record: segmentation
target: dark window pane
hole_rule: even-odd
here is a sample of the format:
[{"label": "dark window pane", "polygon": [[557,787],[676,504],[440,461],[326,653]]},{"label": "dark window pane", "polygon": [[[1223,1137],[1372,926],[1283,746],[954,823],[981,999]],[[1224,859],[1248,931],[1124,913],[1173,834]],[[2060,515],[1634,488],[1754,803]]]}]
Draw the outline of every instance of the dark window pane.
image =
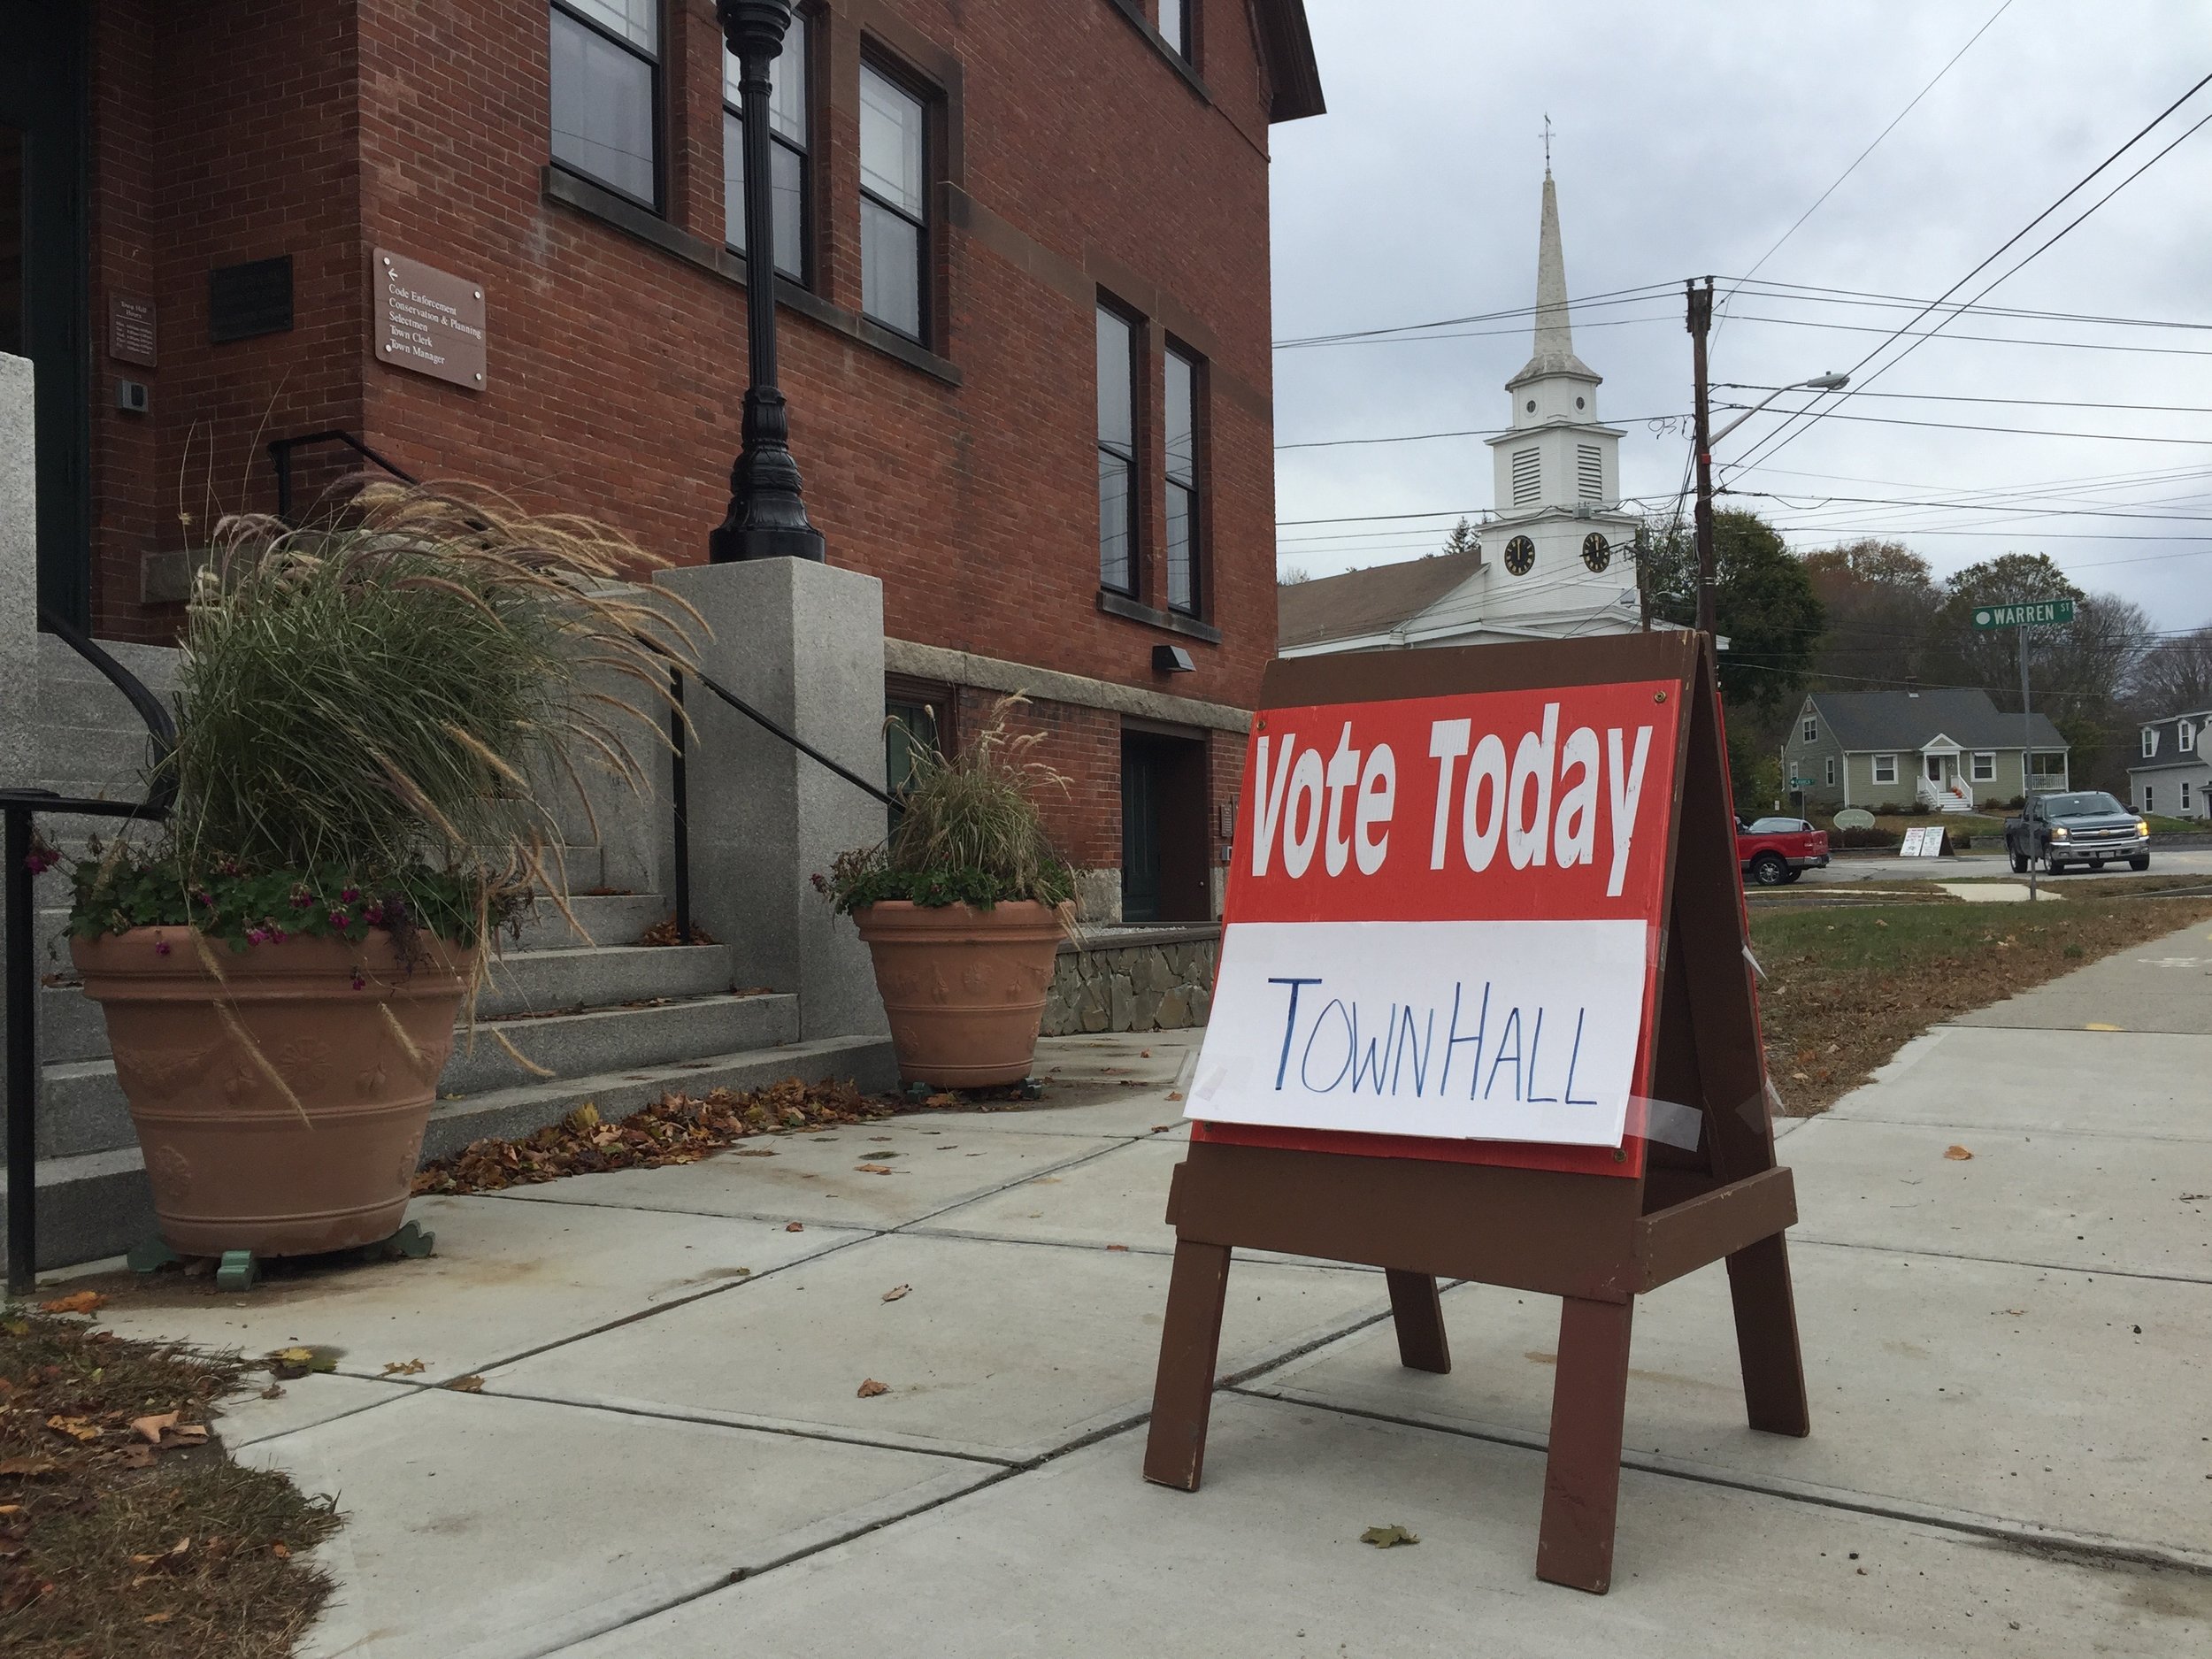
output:
[{"label": "dark window pane", "polygon": [[1131,503],[1133,468],[1127,460],[1102,448],[1099,452],[1100,486],[1100,556],[1102,585],[1125,592],[1134,589]]},{"label": "dark window pane", "polygon": [[918,339],[921,336],[920,262],[921,228],[864,195],[860,204],[861,214],[864,311],[871,317]]},{"label": "dark window pane", "polygon": [[1190,361],[1171,349],[1165,354],[1164,410],[1166,470],[1170,478],[1186,483],[1195,483],[1195,439],[1194,373]]},{"label": "dark window pane", "polygon": [[864,63],[861,70],[860,165],[863,188],[914,219],[926,219],[924,105],[920,100]]},{"label": "dark window pane", "polygon": [[609,34],[626,40],[649,53],[657,53],[658,0],[568,0],[571,8],[599,23]]},{"label": "dark window pane", "polygon": [[1130,449],[1133,446],[1132,334],[1130,324],[1117,313],[1102,306],[1096,312],[1099,442]]},{"label": "dark window pane", "polygon": [[[804,281],[805,157],[773,138],[771,142],[771,176],[776,263],[779,272],[796,281]],[[742,253],[746,250],[743,194],[742,124],[737,115],[726,110],[724,126],[726,242],[733,249]]]},{"label": "dark window pane", "polygon": [[551,11],[550,104],[553,157],[558,162],[645,202],[656,200],[653,65],[556,8]]},{"label": "dark window pane", "polygon": [[1192,612],[1197,609],[1194,553],[1194,493],[1180,484],[1171,482],[1166,490],[1167,524],[1166,564],[1168,602],[1171,609]]}]

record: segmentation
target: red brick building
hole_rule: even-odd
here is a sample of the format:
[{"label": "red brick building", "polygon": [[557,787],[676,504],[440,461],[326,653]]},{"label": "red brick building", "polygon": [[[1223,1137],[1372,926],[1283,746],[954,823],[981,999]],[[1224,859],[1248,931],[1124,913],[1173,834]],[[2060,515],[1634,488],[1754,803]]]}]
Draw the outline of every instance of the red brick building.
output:
[{"label": "red brick building", "polygon": [[[669,558],[696,562],[725,508],[744,379],[744,256],[733,249],[733,97],[711,0],[0,0],[0,329],[37,367],[42,601],[114,638],[173,638],[194,547],[219,512],[278,505],[271,442],[342,432],[410,473],[473,480],[611,520]],[[1267,159],[1270,123],[1320,112],[1321,93],[1301,0],[812,0],[779,75],[774,115],[781,368],[810,511],[835,562],[885,581],[892,703],[931,704],[958,731],[1003,690],[1025,688],[1075,792],[1055,826],[1079,867],[1122,869],[1131,918],[1202,919],[1240,758],[1241,719],[1275,645]],[[381,357],[380,260],[426,265],[482,299],[482,364],[448,379]],[[327,442],[289,449],[296,505],[353,458]]]}]

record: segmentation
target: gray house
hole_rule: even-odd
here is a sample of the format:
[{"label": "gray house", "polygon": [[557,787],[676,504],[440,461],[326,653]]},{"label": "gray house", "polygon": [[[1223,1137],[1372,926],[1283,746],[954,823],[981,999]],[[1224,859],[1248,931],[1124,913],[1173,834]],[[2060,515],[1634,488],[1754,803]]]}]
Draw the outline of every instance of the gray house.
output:
[{"label": "gray house", "polygon": [[2129,768],[2131,804],[2142,811],[2183,818],[2204,818],[2212,816],[2207,795],[2212,794],[2212,710],[2201,710],[2163,718],[2143,725],[2139,734],[2139,757]]},{"label": "gray house", "polygon": [[1801,790],[1806,807],[1963,811],[2011,802],[2024,795],[2024,755],[2032,755],[2032,787],[2039,793],[2069,788],[2069,745],[2047,718],[2038,712],[2027,718],[1998,710],[1987,694],[1978,689],[1808,694],[1793,723],[1785,753],[1789,786]]}]

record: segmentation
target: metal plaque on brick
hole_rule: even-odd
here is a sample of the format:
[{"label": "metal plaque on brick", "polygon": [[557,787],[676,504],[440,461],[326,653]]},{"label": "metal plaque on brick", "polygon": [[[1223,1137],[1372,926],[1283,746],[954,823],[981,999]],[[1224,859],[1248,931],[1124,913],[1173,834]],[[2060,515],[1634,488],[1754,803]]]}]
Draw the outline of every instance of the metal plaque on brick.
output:
[{"label": "metal plaque on brick", "polygon": [[380,249],[374,253],[374,353],[380,361],[472,390],[483,390],[487,380],[486,307],[482,284]]},{"label": "metal plaque on brick", "polygon": [[115,360],[149,368],[157,367],[157,323],[155,302],[148,298],[115,295],[111,296],[109,357]]}]

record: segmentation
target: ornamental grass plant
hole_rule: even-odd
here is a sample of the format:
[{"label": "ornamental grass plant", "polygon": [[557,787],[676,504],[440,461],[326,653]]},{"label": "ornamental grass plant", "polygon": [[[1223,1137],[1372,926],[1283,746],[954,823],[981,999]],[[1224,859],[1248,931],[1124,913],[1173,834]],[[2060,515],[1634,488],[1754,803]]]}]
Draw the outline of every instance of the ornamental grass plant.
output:
[{"label": "ornamental grass plant", "polygon": [[1011,732],[1011,716],[1026,700],[1012,695],[995,703],[989,720],[968,744],[951,755],[909,733],[913,766],[890,834],[879,847],[851,851],[839,857],[829,875],[814,879],[841,914],[884,900],[905,900],[931,909],[963,902],[987,910],[1000,902],[1034,901],[1054,910],[1071,905],[1074,895],[1073,872],[1050,841],[1037,801],[1048,790],[1066,794],[1068,779],[1033,755],[1044,733]]},{"label": "ornamental grass plant", "polygon": [[657,741],[670,661],[689,657],[684,626],[622,585],[660,561],[614,533],[576,517],[533,515],[493,495],[431,487],[369,484],[327,521],[300,529],[250,514],[226,518],[190,600],[176,695],[175,808],[164,841],[144,853],[119,842],[76,865],[73,931],[85,938],[153,925],[190,926],[242,949],[300,933],[358,938],[382,926],[402,940],[419,927],[472,948],[540,894],[566,910],[557,825],[540,791],[543,780],[567,777],[590,812],[578,758],[641,788],[634,738]]}]

